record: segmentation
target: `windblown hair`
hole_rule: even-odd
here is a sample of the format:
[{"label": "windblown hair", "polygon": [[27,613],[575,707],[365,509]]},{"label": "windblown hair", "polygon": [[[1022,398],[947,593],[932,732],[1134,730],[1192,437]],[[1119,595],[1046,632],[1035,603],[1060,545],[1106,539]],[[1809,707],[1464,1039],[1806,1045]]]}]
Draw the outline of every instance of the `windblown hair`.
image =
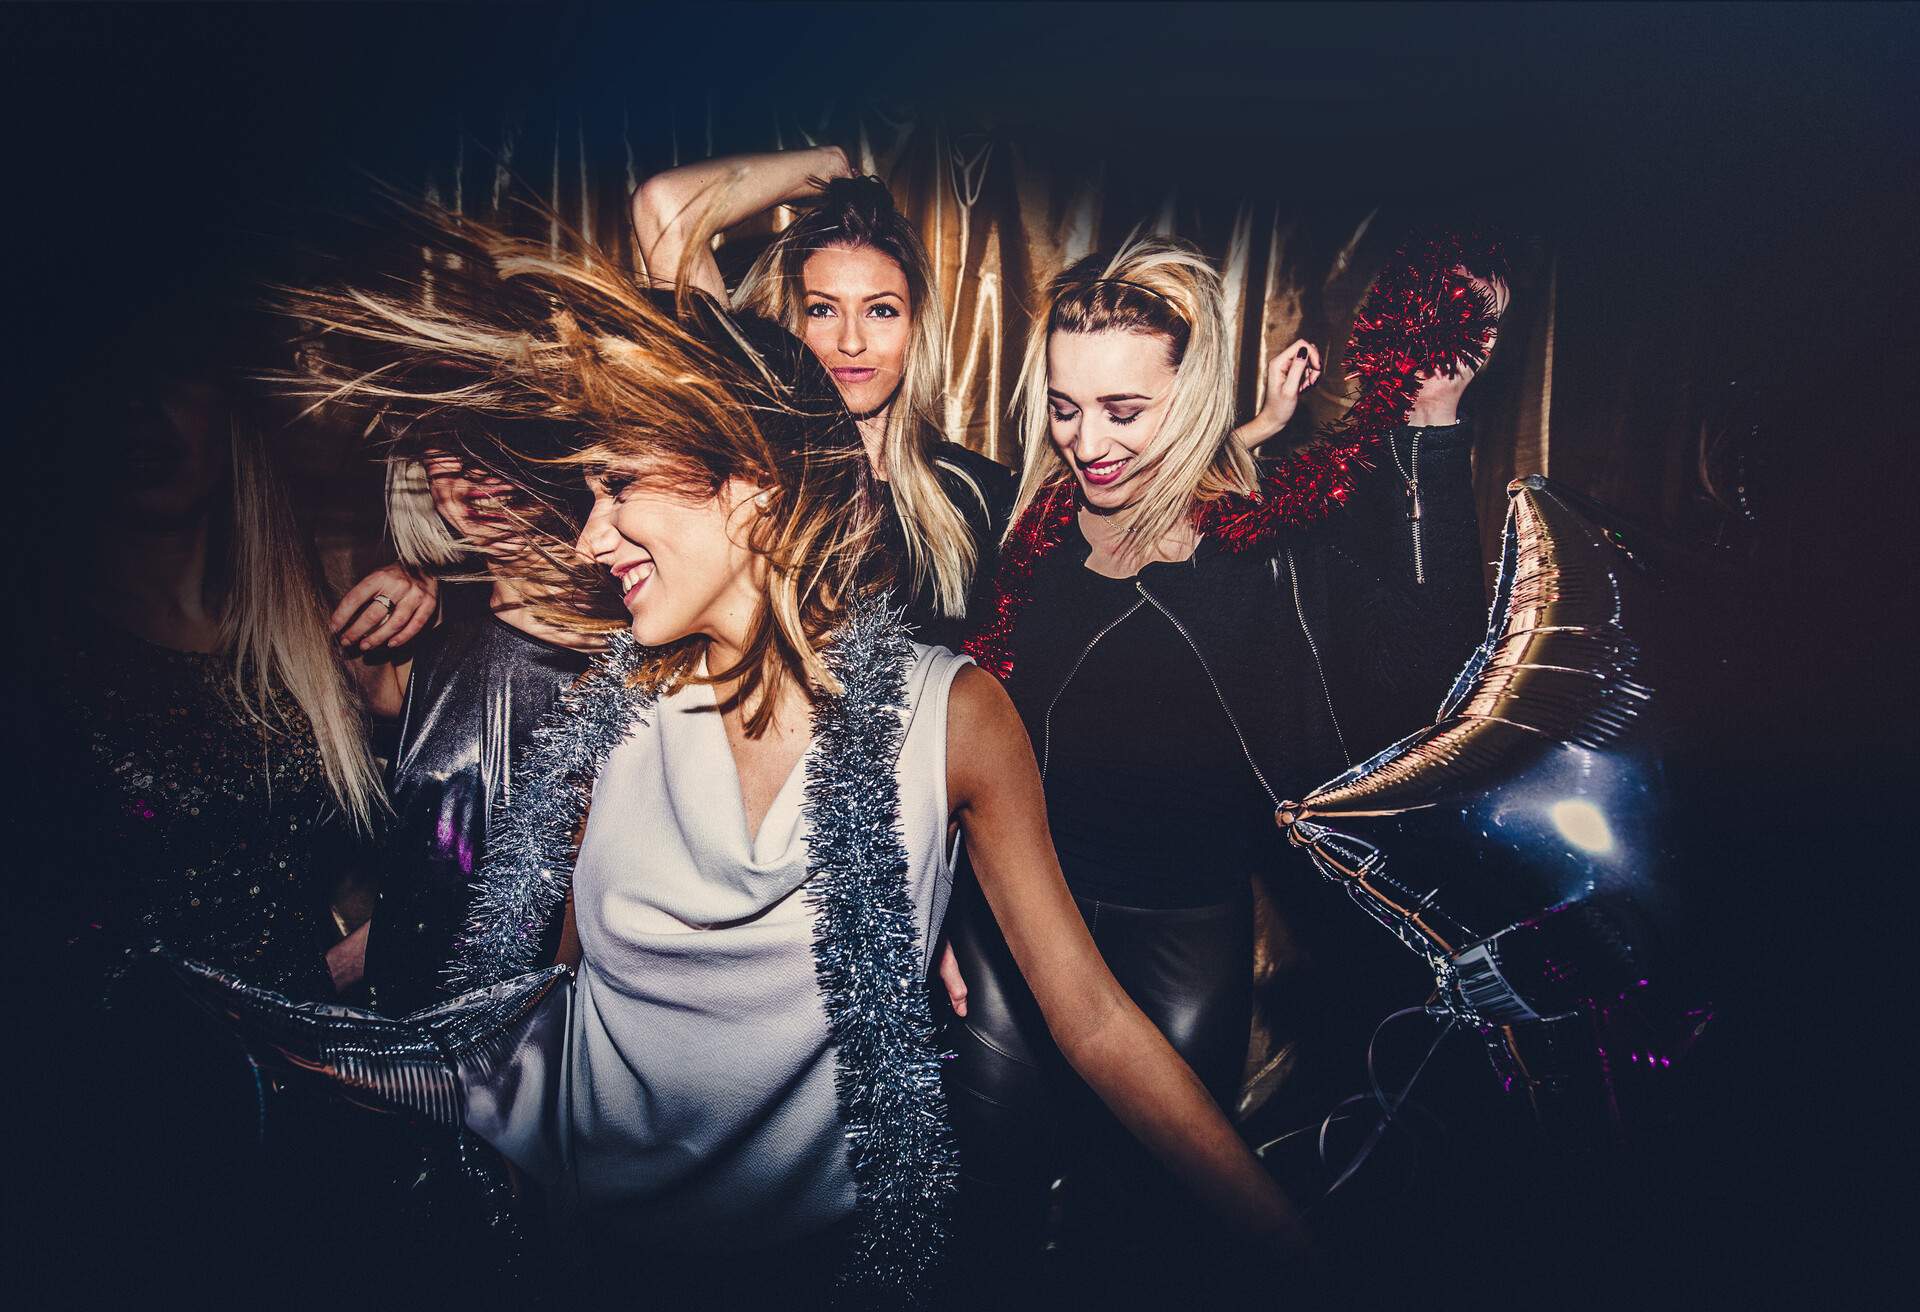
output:
[{"label": "windblown hair", "polygon": [[1166,236],[1134,235],[1112,253],[1086,256],[1056,277],[1046,289],[1044,313],[1034,316],[1015,397],[1024,450],[1022,472],[1009,527],[1017,525],[1038,496],[1070,470],[1050,439],[1047,352],[1049,339],[1056,333],[1132,332],[1164,339],[1176,378],[1148,466],[1134,477],[1144,483],[1140,497],[1121,513],[1124,537],[1139,544],[1157,543],[1209,501],[1253,490],[1256,473],[1250,456],[1231,436],[1234,425],[1234,375],[1221,278],[1209,261],[1192,245]]},{"label": "windblown hair", "polygon": [[[719,306],[686,290],[672,305],[642,289],[614,261],[572,233],[559,251],[432,208],[410,212],[432,257],[431,277],[288,293],[284,310],[318,328],[299,373],[283,379],[297,395],[377,406],[398,432],[458,429],[470,448],[492,442],[503,465],[536,463],[590,476],[612,469],[636,472],[645,482],[704,502],[737,477],[768,492],[749,545],[768,562],[767,593],[737,666],[705,673],[708,682],[740,681],[750,734],[764,730],[784,679],[839,692],[820,647],[851,603],[891,581],[894,555],[884,545],[885,512],[852,425],[835,399],[802,397]],[[608,633],[629,623],[606,571],[582,563],[572,544],[550,530],[506,567],[538,583],[540,618],[577,631]],[[696,636],[654,651],[636,677],[695,678],[707,644]],[[552,455],[553,443],[521,440],[558,426],[575,435]]]},{"label": "windblown hair", "polygon": [[435,507],[424,461],[411,452],[396,450],[387,454],[385,487],[388,532],[400,562],[423,573],[438,573],[471,563],[472,551],[439,515]]},{"label": "windblown hair", "polygon": [[963,615],[978,553],[964,517],[947,497],[936,471],[935,449],[948,430],[943,312],[931,261],[915,229],[897,210],[889,193],[878,177],[835,179],[824,184],[819,202],[780,233],[755,261],[732,294],[733,305],[780,324],[799,337],[805,330],[804,268],[811,255],[829,249],[872,249],[899,266],[908,284],[911,330],[901,382],[887,409],[882,452],[915,588],[931,583],[937,610],[950,618]]},{"label": "windblown hair", "polygon": [[236,414],[231,420],[230,515],[215,524],[215,540],[210,544],[208,588],[220,616],[221,649],[233,662],[232,686],[242,712],[273,733],[299,732],[279,708],[276,690],[285,689],[309,721],[331,791],[350,820],[363,831],[386,802],[384,788],[368,744],[364,711],[334,648],[324,603],[316,584],[318,566],[271,463],[261,431]]}]

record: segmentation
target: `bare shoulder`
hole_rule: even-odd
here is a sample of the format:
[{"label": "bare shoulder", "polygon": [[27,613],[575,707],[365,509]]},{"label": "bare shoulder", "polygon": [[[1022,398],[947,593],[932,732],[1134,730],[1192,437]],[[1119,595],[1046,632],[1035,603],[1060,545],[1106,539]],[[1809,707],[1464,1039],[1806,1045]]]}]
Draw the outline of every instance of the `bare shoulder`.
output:
[{"label": "bare shoulder", "polygon": [[947,768],[950,804],[957,810],[974,806],[1030,775],[1037,788],[1037,769],[1026,729],[1000,681],[979,667],[969,665],[956,675],[949,696]]},{"label": "bare shoulder", "polygon": [[949,743],[958,744],[964,736],[991,730],[1007,719],[1018,728],[1018,716],[1001,682],[977,665],[968,664],[956,673],[949,694]]}]

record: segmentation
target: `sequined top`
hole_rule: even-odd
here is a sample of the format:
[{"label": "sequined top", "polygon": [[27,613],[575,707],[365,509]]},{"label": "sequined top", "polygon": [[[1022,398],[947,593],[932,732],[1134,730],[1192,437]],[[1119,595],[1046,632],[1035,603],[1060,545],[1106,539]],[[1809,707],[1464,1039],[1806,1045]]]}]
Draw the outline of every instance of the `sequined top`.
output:
[{"label": "sequined top", "polygon": [[231,659],[223,655],[179,652],[100,625],[77,633],[62,654],[49,704],[66,835],[58,892],[68,937],[92,940],[122,961],[153,940],[263,986],[308,999],[332,995],[322,953],[334,936],[328,906],[332,880],[351,856],[351,829],[338,811],[309,722],[289,693],[275,690],[271,729],[246,714],[233,691]]}]

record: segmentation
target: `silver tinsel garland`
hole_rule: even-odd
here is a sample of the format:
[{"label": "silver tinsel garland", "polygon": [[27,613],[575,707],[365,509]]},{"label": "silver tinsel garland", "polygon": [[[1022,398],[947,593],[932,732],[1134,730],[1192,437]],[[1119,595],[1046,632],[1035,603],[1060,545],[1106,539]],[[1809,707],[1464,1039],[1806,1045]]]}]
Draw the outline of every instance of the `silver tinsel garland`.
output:
[{"label": "silver tinsel garland", "polygon": [[653,653],[621,631],[539,723],[516,767],[518,784],[511,802],[496,813],[476,881],[467,921],[447,973],[455,993],[488,986],[537,968],[542,937],[565,901],[575,857],[574,841],[595,780],[610,753],[669,689],[660,683],[632,685],[634,674]]},{"label": "silver tinsel garland", "polygon": [[[919,935],[907,885],[896,766],[904,732],[905,678],[913,653],[896,612],[879,598],[857,605],[825,653],[842,694],[817,697],[804,789],[811,873],[805,891],[817,915],[812,955],[836,1053],[836,1089],[857,1195],[854,1237],[841,1293],[864,1303],[907,1305],[921,1301],[944,1254],[948,1204],[958,1178]],[[651,653],[622,633],[542,721],[522,759],[514,799],[496,818],[450,978],[459,990],[485,986],[533,969],[543,935],[565,900],[575,856],[574,844],[596,775],[616,747],[669,688],[630,680]]]},{"label": "silver tinsel garland", "polygon": [[814,714],[814,747],[805,778],[810,870],[806,891],[816,912],[814,966],[837,1050],[836,1087],[859,1198],[853,1252],[843,1286],[877,1302],[913,1303],[927,1289],[944,1253],[948,1205],[958,1168],[946,1110],[922,946],[906,884],[907,854],[900,833],[900,802],[896,768],[904,734],[905,676],[913,654],[896,615],[882,604],[858,607],[827,653],[829,667],[842,685],[841,696],[819,698]]}]

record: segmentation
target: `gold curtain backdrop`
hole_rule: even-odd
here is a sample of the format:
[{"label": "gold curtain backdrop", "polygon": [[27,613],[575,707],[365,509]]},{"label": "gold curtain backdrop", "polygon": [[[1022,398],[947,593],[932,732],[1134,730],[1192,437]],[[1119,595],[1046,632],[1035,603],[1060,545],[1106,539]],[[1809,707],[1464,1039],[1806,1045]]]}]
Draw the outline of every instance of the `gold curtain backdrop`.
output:
[{"label": "gold curtain backdrop", "polygon": [[[1011,466],[1021,458],[1011,407],[1031,314],[1051,276],[1085,254],[1114,245],[1137,226],[1193,240],[1218,263],[1234,320],[1241,414],[1250,417],[1260,404],[1267,358],[1300,336],[1327,352],[1328,375],[1308,396],[1291,432],[1301,438],[1351,404],[1339,367],[1351,321],[1376,271],[1417,219],[1402,208],[1316,192],[1311,171],[1273,168],[1254,158],[1236,175],[1181,186],[1108,148],[1085,150],[1037,125],[1002,125],[945,114],[883,109],[805,114],[708,96],[692,104],[557,109],[507,118],[485,135],[468,122],[450,123],[442,153],[417,184],[426,199],[557,244],[568,227],[630,264],[634,261],[627,199],[640,180],[677,163],[719,155],[837,143],[858,170],[884,178],[902,211],[916,223],[936,266],[948,356],[945,420],[950,437]],[[1475,473],[1489,576],[1505,516],[1507,483],[1518,474],[1548,473],[1558,258],[1543,242],[1520,240],[1513,245],[1514,291],[1494,363],[1468,398],[1477,433]],[[330,574],[343,586],[382,559],[377,501],[363,495],[327,535]],[[1239,1113],[1249,1115],[1287,1084],[1295,1045],[1277,1041],[1263,1001],[1257,1008]],[[1273,904],[1257,897],[1258,978],[1262,999],[1301,963]],[[722,272],[736,277],[792,214],[776,210],[715,239]]]},{"label": "gold curtain backdrop", "polygon": [[[1329,375],[1308,397],[1292,433],[1337,416],[1349,403],[1338,361],[1352,317],[1374,273],[1414,220],[1403,209],[1316,193],[1312,173],[1249,159],[1243,172],[1183,191],[1116,154],[1083,151],[1034,125],[1004,125],[907,110],[800,113],[707,97],[690,104],[563,106],[502,117],[484,131],[471,120],[449,122],[444,150],[417,185],[427,199],[522,231],[541,224],[556,243],[564,224],[631,262],[627,196],[647,175],[696,157],[831,143],[843,146],[856,168],[885,178],[902,210],[918,225],[937,268],[948,346],[947,424],[952,438],[1012,466],[1020,459],[1010,408],[1030,315],[1048,278],[1074,260],[1115,243],[1137,226],[1194,240],[1218,262],[1237,327],[1241,414],[1250,416],[1260,404],[1266,359],[1289,341],[1304,335],[1328,352]],[[1469,398],[1478,433],[1476,475],[1489,562],[1504,515],[1504,486],[1515,475],[1549,471],[1556,275],[1555,253],[1535,240],[1514,244],[1515,298],[1502,333],[1498,360]],[[361,507],[350,525],[328,525],[330,572],[342,577],[374,559],[378,530]],[[717,256],[730,275],[741,269],[790,215],[776,212],[723,236]],[[535,217],[527,198],[550,209],[552,217]]]}]

